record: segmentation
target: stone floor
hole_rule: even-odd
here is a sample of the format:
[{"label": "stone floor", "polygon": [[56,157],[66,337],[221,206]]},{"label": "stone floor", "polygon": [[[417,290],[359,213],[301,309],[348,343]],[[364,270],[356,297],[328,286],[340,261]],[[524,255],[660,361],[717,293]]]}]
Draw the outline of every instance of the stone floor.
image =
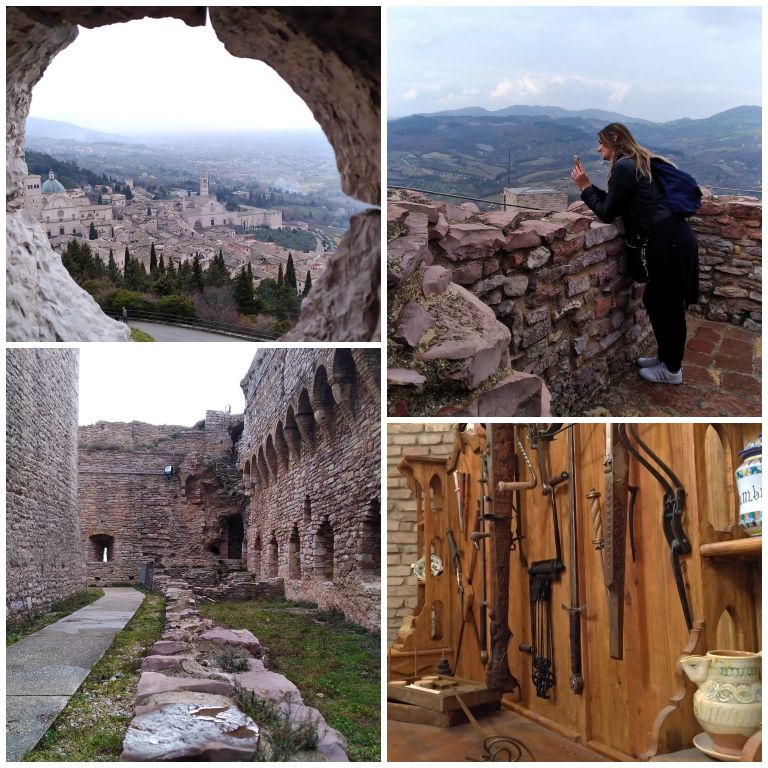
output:
[{"label": "stone floor", "polygon": [[744,417],[760,417],[762,412],[761,403],[761,335],[739,327],[688,316],[688,340],[683,366],[683,385],[663,385],[646,382],[634,371],[612,390],[600,405],[612,416]]},{"label": "stone floor", "polygon": [[133,588],[104,588],[104,596],[93,603],[26,637],[6,649],[6,760],[17,761],[39,741],[97,662],[111,645],[115,636],[129,621],[143,601],[144,596]]}]

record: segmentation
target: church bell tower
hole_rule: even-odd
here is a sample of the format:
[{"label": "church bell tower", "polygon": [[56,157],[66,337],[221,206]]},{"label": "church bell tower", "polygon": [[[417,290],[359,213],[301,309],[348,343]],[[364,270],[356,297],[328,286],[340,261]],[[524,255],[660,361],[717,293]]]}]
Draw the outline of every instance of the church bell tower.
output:
[{"label": "church bell tower", "polygon": [[208,173],[202,173],[200,177],[200,197],[206,197],[209,195],[208,182]]}]

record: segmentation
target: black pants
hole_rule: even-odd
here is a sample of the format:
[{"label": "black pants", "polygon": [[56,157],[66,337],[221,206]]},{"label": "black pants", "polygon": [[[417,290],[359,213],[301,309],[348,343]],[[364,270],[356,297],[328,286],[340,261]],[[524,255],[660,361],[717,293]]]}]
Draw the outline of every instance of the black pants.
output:
[{"label": "black pants", "polygon": [[698,246],[694,235],[685,219],[675,215],[671,215],[651,227],[648,249],[648,264],[649,280],[643,293],[643,303],[647,311],[658,346],[658,356],[661,362],[665,363],[670,372],[677,372],[682,364],[686,340],[685,308],[698,301]]}]

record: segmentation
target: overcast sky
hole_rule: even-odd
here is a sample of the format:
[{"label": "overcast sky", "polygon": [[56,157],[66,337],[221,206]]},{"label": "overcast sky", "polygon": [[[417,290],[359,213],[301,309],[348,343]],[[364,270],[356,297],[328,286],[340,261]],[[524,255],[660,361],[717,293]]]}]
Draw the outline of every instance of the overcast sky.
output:
[{"label": "overcast sky", "polygon": [[145,19],[93,29],[80,28],[77,39],[55,58],[34,90],[30,112],[32,116],[74,123],[90,129],[121,133],[162,131],[247,130],[321,130],[306,105],[272,69],[262,62],[232,57],[217,39],[210,24],[205,27],[189,27],[178,19]]},{"label": "overcast sky", "polygon": [[135,420],[153,424],[167,424],[190,426],[204,418],[206,410],[222,410],[230,404],[232,413],[241,413],[244,409],[244,396],[239,384],[248,371],[258,346],[250,343],[234,344],[199,343],[167,344],[138,343],[132,344],[93,343],[80,346],[79,424],[92,424],[99,420],[129,422]]},{"label": "overcast sky", "polygon": [[761,9],[757,7],[519,7],[393,7],[388,10],[388,115],[392,117],[473,106],[494,110],[517,104],[558,106],[569,109],[597,108],[655,121],[705,117],[744,104],[761,105]]}]

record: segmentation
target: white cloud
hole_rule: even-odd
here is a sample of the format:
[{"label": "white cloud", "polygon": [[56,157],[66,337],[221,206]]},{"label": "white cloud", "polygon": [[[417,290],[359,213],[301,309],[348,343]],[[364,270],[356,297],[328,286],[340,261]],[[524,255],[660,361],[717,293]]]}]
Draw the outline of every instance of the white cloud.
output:
[{"label": "white cloud", "polygon": [[490,95],[491,98],[500,98],[505,96],[509,93],[513,86],[513,83],[506,79],[498,83]]},{"label": "white cloud", "polygon": [[417,89],[412,87],[402,94],[401,98],[404,100],[412,100],[418,97],[419,93]]}]

